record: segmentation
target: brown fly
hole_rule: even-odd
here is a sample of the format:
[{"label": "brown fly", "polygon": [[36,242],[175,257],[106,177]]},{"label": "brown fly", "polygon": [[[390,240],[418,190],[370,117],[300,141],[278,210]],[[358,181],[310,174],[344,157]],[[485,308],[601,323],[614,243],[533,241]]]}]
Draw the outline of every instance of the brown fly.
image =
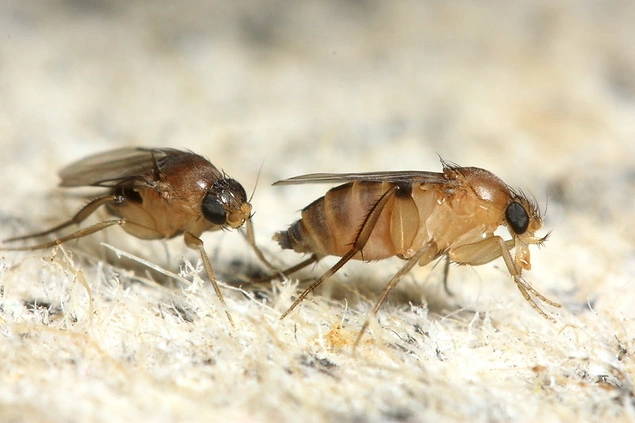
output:
[{"label": "brown fly", "polygon": [[144,240],[167,239],[182,235],[188,247],[199,250],[204,267],[229,320],[234,324],[216,280],[215,274],[200,237],[203,232],[230,228],[238,229],[247,221],[247,239],[262,261],[267,262],[255,245],[250,217],[252,208],[244,189],[238,182],[220,171],[205,158],[194,153],[167,148],[122,148],[90,156],[63,168],[59,173],[62,187],[96,186],[108,188],[108,193],[92,200],[82,208],[70,219],[50,229],[37,233],[13,238],[3,241],[8,242],[41,237],[82,222],[103,205],[114,218],[97,223],[51,241],[31,246],[2,249],[7,250],[31,250],[47,248],[100,231],[111,226],[118,225],[131,235]]},{"label": "brown fly", "polygon": [[[473,167],[460,167],[442,161],[443,172],[405,171],[337,174],[323,173],[303,175],[280,181],[274,184],[331,183],[345,183],[332,189],[302,210],[301,218],[286,230],[275,234],[274,238],[282,248],[312,254],[308,259],[281,273],[289,275],[328,255],[342,257],[339,261],[304,290],[281,318],[286,317],[312,291],[350,260],[372,261],[396,256],[407,261],[405,265],[390,279],[371,312],[371,316],[375,315],[391,290],[396,286],[400,278],[417,264],[423,266],[444,255],[449,261],[462,265],[482,265],[502,256],[509,272],[525,299],[543,316],[549,318],[531,296],[555,307],[561,306],[542,295],[522,278],[522,271],[531,269],[529,245],[542,245],[547,238],[534,236],[542,226],[542,219],[537,205],[521,192],[511,188],[495,175],[484,169]],[[499,226],[506,226],[512,238],[506,240],[494,233]],[[360,331],[356,345],[368,326],[368,319]]]}]

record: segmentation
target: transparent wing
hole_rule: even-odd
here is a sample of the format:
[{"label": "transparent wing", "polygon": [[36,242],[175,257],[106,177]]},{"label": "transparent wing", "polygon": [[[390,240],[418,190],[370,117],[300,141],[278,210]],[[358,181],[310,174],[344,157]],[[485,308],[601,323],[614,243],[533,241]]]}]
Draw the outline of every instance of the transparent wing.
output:
[{"label": "transparent wing", "polygon": [[277,181],[272,185],[283,185],[313,183],[338,183],[359,181],[376,182],[401,183],[441,184],[445,184],[452,183],[442,173],[421,171],[382,171],[378,172],[356,173],[316,173],[296,176],[288,179]]},{"label": "transparent wing", "polygon": [[122,180],[130,178],[155,168],[157,161],[169,155],[190,154],[179,150],[167,148],[140,148],[129,147],[109,151],[92,155],[69,165],[58,172],[61,179],[60,186],[66,187],[89,186],[101,186],[108,187],[113,186]]}]

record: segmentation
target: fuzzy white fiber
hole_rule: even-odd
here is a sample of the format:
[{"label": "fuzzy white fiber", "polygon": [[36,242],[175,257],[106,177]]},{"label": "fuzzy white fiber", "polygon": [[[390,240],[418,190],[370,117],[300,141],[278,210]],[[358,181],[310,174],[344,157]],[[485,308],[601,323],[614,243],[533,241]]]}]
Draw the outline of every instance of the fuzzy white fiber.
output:
[{"label": "fuzzy white fiber", "polygon": [[98,189],[57,189],[56,170],[84,156],[114,148],[137,145],[189,149],[205,156],[253,192],[257,243],[280,270],[304,257],[279,248],[270,236],[299,218],[298,210],[325,193],[331,185],[271,186],[276,180],[304,173],[418,169],[440,171],[439,159],[489,169],[511,185],[533,194],[547,216],[541,235],[553,231],[543,248],[532,248],[532,270],[523,274],[528,282],[563,308],[543,307],[555,320],[543,319],[521,296],[501,260],[478,267],[450,267],[448,295],[442,287],[442,266],[418,268],[409,273],[385,303],[355,352],[352,345],[382,287],[404,262],[396,258],[372,263],[349,263],[285,319],[278,318],[305,286],[335,262],[331,257],[288,280],[256,285],[247,281],[265,270],[237,230],[202,235],[236,326],[231,328],[196,255],[181,239],[141,242],[115,227],[57,248],[22,252],[0,251],[0,422],[108,422],[465,421],[504,422],[635,421],[635,225],[635,3],[631,1],[335,1],[184,1],[74,0],[38,2],[0,1],[0,239],[43,230],[68,218]]}]

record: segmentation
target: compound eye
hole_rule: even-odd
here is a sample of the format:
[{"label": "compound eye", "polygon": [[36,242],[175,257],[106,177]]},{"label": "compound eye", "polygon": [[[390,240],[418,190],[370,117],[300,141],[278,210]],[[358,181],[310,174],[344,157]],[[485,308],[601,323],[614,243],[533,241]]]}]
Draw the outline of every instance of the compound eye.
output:
[{"label": "compound eye", "polygon": [[509,225],[515,234],[519,235],[525,233],[528,227],[529,223],[529,217],[525,209],[522,205],[517,202],[511,202],[507,207],[505,214],[506,219]]},{"label": "compound eye", "polygon": [[209,194],[204,197],[202,204],[202,213],[205,219],[214,224],[218,225],[222,225],[226,223],[226,212],[224,207],[214,195]]}]

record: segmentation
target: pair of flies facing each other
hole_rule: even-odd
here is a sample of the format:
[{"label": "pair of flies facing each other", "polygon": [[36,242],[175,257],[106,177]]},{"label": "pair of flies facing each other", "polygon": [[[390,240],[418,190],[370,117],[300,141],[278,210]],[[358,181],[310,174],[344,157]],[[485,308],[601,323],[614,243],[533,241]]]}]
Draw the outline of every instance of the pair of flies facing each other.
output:
[{"label": "pair of flies facing each other", "polygon": [[[312,291],[350,260],[378,260],[396,256],[406,260],[405,265],[390,279],[372,310],[374,316],[401,277],[417,264],[423,266],[442,256],[457,264],[480,265],[501,257],[523,296],[541,315],[547,317],[531,296],[555,307],[559,305],[543,296],[522,278],[522,270],[530,270],[530,245],[543,243],[547,237],[536,237],[534,233],[542,227],[542,220],[537,206],[520,192],[514,190],[489,171],[473,167],[460,167],[443,162],[443,173],[417,171],[303,175],[281,181],[275,184],[343,183],[306,207],[300,220],[274,236],[282,248],[311,254],[310,258],[278,274],[289,275],[328,255],[342,257],[338,262],[303,291],[281,318],[286,317]],[[247,222],[247,239],[261,261],[271,267],[255,244],[251,219],[251,206],[241,185],[217,169],[206,159],[193,153],[170,149],[125,148],[91,156],[60,170],[62,187],[94,186],[109,188],[108,193],[91,201],[69,220],[47,231],[5,240],[9,242],[44,236],[81,222],[103,205],[116,217],[90,226],[50,242],[9,250],[30,250],[49,247],[117,225],[133,236],[143,239],[166,239],[181,235],[189,247],[199,250],[205,268],[228,318],[232,321],[200,237],[203,232],[227,228],[237,229]],[[501,225],[508,227],[512,239],[506,240],[493,233]],[[360,331],[358,342],[368,325],[368,319]]]}]

